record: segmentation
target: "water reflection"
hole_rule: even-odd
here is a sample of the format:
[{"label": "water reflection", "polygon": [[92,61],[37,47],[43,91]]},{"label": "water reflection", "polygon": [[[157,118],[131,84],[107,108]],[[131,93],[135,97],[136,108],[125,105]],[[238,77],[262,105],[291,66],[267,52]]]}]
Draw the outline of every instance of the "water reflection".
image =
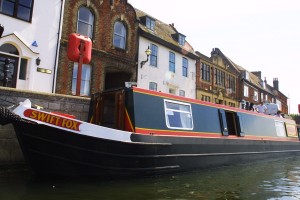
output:
[{"label": "water reflection", "polygon": [[238,199],[268,199],[272,200],[279,199],[300,199],[300,157],[296,158],[264,162],[248,165],[242,165],[182,174],[164,176],[129,180],[120,180],[106,181],[94,179],[85,180],[79,179],[54,179],[40,180],[32,178],[27,170],[0,170],[0,199],[25,200],[29,199],[32,200],[57,200],[62,199],[83,200],[125,200],[129,199],[158,200],[175,199],[180,200],[203,199],[231,200]]}]

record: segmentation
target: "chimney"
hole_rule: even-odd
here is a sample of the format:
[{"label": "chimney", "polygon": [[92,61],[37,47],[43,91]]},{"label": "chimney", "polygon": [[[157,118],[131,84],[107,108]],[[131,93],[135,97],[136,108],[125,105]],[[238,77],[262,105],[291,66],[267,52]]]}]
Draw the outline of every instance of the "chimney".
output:
[{"label": "chimney", "polygon": [[266,77],[264,77],[264,81],[262,81],[262,85],[264,89],[266,89],[267,83]]},{"label": "chimney", "polygon": [[279,90],[279,83],[278,78],[274,78],[273,81],[273,88],[277,90],[278,92]]},{"label": "chimney", "polygon": [[217,48],[213,48],[211,54],[211,56],[214,56],[219,55],[220,50]]}]

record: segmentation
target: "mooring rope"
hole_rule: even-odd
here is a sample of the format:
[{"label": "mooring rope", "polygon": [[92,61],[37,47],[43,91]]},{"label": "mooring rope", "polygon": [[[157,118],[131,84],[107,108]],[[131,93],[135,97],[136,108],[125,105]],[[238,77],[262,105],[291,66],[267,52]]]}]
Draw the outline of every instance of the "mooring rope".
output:
[{"label": "mooring rope", "polygon": [[7,108],[3,107],[0,107],[0,125],[4,125],[14,122],[20,121],[22,120],[21,117],[15,114]]}]

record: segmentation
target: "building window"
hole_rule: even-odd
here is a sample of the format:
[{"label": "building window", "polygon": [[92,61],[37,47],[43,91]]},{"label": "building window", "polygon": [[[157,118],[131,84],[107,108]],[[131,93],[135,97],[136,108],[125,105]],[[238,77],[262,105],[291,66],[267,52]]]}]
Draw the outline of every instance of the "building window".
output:
[{"label": "building window", "polygon": [[185,91],[183,90],[179,90],[179,96],[185,97]]},{"label": "building window", "polygon": [[185,42],[185,36],[181,34],[179,34],[178,37],[178,41],[179,45],[184,46]]},{"label": "building window", "polygon": [[264,95],[265,94],[261,93],[261,101],[265,100],[264,99]]},{"label": "building window", "polygon": [[146,17],[146,27],[151,30],[154,31],[155,27],[155,20],[149,17]]},{"label": "building window", "polygon": [[268,101],[268,95],[266,93],[265,97],[265,101]]},{"label": "building window", "polygon": [[149,85],[149,90],[157,91],[157,83],[153,82],[150,82]]},{"label": "building window", "polygon": [[20,66],[19,70],[20,69],[19,75],[19,79],[22,80],[26,80],[27,72],[27,64],[28,66],[27,61],[29,60],[22,58],[21,61]]},{"label": "building window", "polygon": [[280,102],[277,98],[276,101],[276,103],[278,107],[279,110],[282,110],[282,105],[281,100]]},{"label": "building window", "polygon": [[33,4],[33,0],[0,0],[0,13],[19,19],[30,22],[32,17]]},{"label": "building window", "polygon": [[118,21],[116,23],[115,21],[114,28],[114,34],[113,43],[114,47],[121,48],[121,49],[125,49],[126,45],[126,29],[123,23],[122,23]]},{"label": "building window", "polygon": [[175,73],[175,54],[173,52],[169,52],[169,71],[170,71],[174,73]]},{"label": "building window", "polygon": [[168,100],[164,100],[166,124],[168,128],[173,129],[192,130],[193,128],[193,120],[192,116],[191,105],[186,103],[179,102]]},{"label": "building window", "polygon": [[236,86],[235,77],[231,75],[228,75],[228,88],[231,89],[231,92],[235,91]]},{"label": "building window", "polygon": [[[91,73],[91,66],[86,64],[83,64],[82,66],[82,70],[81,83],[80,96],[88,96],[90,95],[90,91]],[[78,63],[74,63],[73,73],[72,84],[72,94],[74,95],[76,94],[77,76],[78,67]]]},{"label": "building window", "polygon": [[248,97],[249,95],[249,87],[248,86],[244,86],[244,97]]},{"label": "building window", "polygon": [[185,58],[183,58],[182,61],[182,74],[184,77],[188,77],[188,60]]},{"label": "building window", "polygon": [[94,16],[91,11],[87,8],[85,7],[81,7],[78,12],[77,32],[77,33],[82,35],[87,36],[90,38],[94,37],[93,36],[93,32]]},{"label": "building window", "polygon": [[254,99],[254,101],[258,101],[258,91],[254,91],[253,101]]},{"label": "building window", "polygon": [[231,107],[235,107],[235,103],[230,102],[227,104]]},{"label": "building window", "polygon": [[224,87],[225,87],[225,72],[218,69],[216,69],[215,72],[215,81],[216,85],[218,85]]},{"label": "building window", "polygon": [[175,95],[176,93],[176,89],[172,88],[169,88],[169,93]]},{"label": "building window", "polygon": [[156,45],[152,44],[150,46],[151,51],[150,60],[150,65],[153,66],[157,67],[157,61],[158,51],[158,47]]},{"label": "building window", "polygon": [[210,70],[210,66],[205,63],[201,63],[201,79],[206,81],[210,82],[210,72],[211,74]]},{"label": "building window", "polygon": [[210,102],[211,101],[211,97],[210,96],[202,95],[201,100],[203,101]]}]

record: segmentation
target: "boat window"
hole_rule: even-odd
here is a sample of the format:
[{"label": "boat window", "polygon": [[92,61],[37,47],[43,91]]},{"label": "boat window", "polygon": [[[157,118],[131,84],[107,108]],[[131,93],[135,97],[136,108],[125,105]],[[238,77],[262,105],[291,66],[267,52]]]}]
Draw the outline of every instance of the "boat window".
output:
[{"label": "boat window", "polygon": [[193,128],[193,120],[192,116],[191,105],[186,103],[179,102],[168,100],[164,100],[165,109],[165,113],[166,123],[167,127],[171,129],[175,129],[192,130]]},{"label": "boat window", "polygon": [[280,121],[275,121],[275,124],[277,136],[284,137],[286,137],[286,132],[284,124],[284,122]]}]

